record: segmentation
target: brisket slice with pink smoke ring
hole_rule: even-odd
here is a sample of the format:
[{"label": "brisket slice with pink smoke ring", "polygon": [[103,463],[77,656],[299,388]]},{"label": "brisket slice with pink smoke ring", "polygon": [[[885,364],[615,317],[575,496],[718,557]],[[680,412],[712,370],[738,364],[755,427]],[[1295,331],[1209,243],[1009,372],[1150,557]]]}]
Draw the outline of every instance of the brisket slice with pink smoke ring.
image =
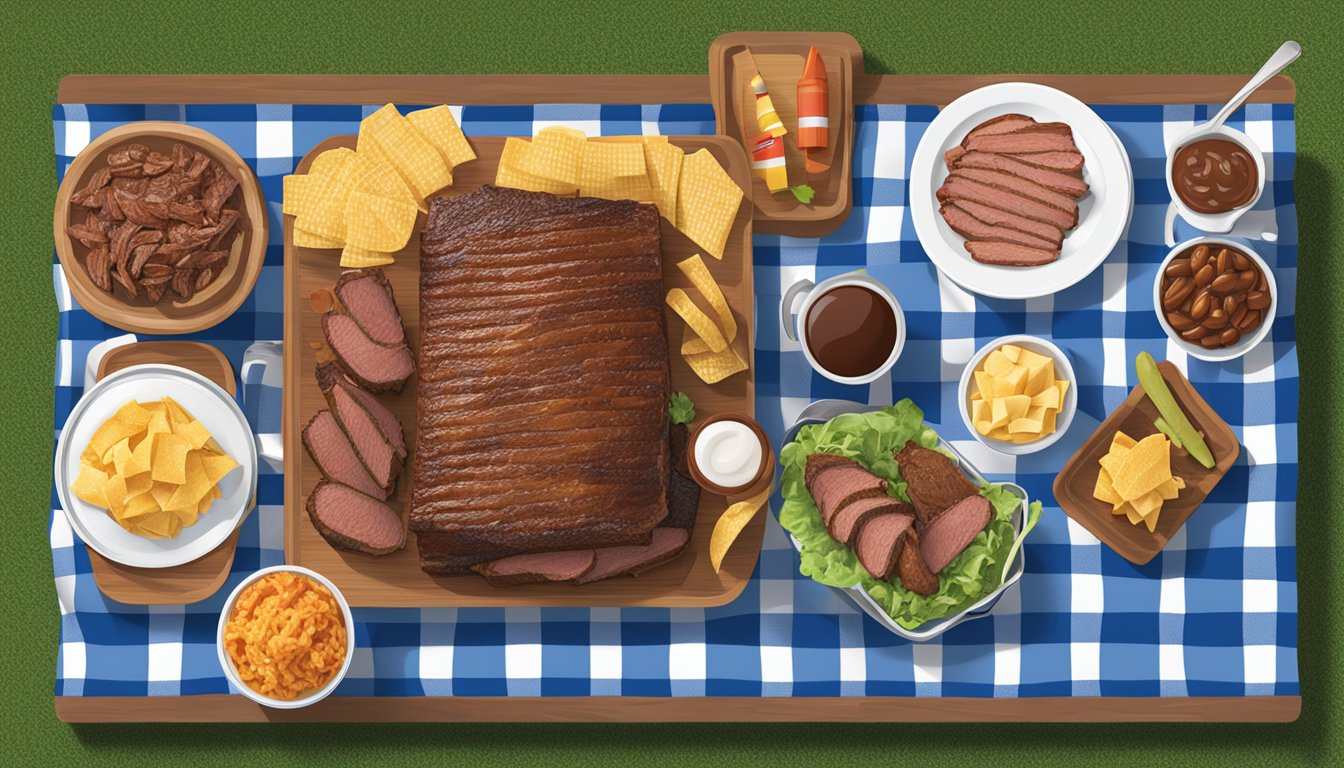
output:
[{"label": "brisket slice with pink smoke ring", "polygon": [[965,498],[946,510],[924,528],[921,536],[920,551],[931,572],[938,573],[960,554],[989,523],[992,512],[989,500],[979,494]]},{"label": "brisket slice with pink smoke ring", "polygon": [[401,549],[405,543],[405,528],[399,512],[376,498],[343,484],[322,480],[314,488],[307,500],[306,510],[315,528],[329,543],[338,548],[363,552],[374,555],[386,555]]},{"label": "brisket slice with pink smoke ring", "polygon": [[584,584],[626,574],[635,575],[673,560],[684,551],[689,540],[690,530],[683,528],[660,527],[653,529],[650,543],[646,545],[631,545],[599,548],[594,550],[596,560],[590,571],[575,580],[577,584]]},{"label": "brisket slice with pink smoke ring", "polygon": [[387,346],[403,346],[406,340],[403,323],[391,285],[381,268],[355,270],[343,273],[332,290],[342,306],[371,340]]},{"label": "brisket slice with pink smoke ring", "polygon": [[949,226],[956,232],[969,240],[1009,242],[1036,248],[1058,250],[1061,244],[1052,242],[1007,226],[988,224],[977,218],[953,202],[949,202],[941,206],[940,213]]},{"label": "brisket slice with pink smoke ring", "polygon": [[1004,266],[1039,266],[1055,261],[1060,254],[1056,249],[1038,248],[1006,242],[986,241],[967,241],[964,246],[975,260],[983,263]]},{"label": "brisket slice with pink smoke ring", "polygon": [[383,501],[391,495],[391,487],[378,485],[359,458],[354,447],[334,416],[329,410],[322,410],[313,416],[303,430],[301,437],[303,444],[323,475],[329,479],[349,486]]},{"label": "brisket slice with pink smoke ring", "polygon": [[549,581],[572,581],[580,578],[591,570],[596,562],[593,550],[573,550],[513,555],[499,559],[472,565],[472,569],[481,574],[493,586],[511,586],[519,584]]},{"label": "brisket slice with pink smoke ring", "polygon": [[[891,511],[868,521],[858,532],[854,550],[860,562],[873,578],[882,581],[889,579],[896,567],[897,560],[904,537],[911,528],[914,520],[913,515],[906,511]],[[909,510],[908,505],[898,505]]]}]

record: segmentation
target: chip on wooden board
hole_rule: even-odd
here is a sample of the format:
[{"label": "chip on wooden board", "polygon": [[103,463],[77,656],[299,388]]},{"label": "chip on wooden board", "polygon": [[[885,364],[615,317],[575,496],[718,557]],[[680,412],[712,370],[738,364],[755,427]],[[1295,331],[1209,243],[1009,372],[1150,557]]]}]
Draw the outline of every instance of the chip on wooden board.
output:
[{"label": "chip on wooden board", "polygon": [[734,374],[747,370],[748,364],[733,346],[729,345],[721,352],[706,351],[690,354],[683,351],[683,357],[698,377],[707,384],[714,384]]},{"label": "chip on wooden board", "polygon": [[361,135],[365,130],[381,152],[407,183],[419,200],[423,200],[452,183],[451,172],[441,153],[392,105],[388,103],[361,123]]},{"label": "chip on wooden board", "polygon": [[[132,533],[149,538],[172,538],[207,511],[211,502],[223,496],[217,484],[239,464],[221,450],[206,427],[170,397],[145,404],[129,401],[97,428],[81,456],[81,469],[70,488],[77,498],[108,511],[117,523]],[[109,448],[103,446],[115,437]]]},{"label": "chip on wooden board", "polygon": [[449,107],[444,104],[411,112],[406,116],[408,120],[443,156],[450,170],[458,165],[476,159],[475,153]]},{"label": "chip on wooden board", "polygon": [[676,227],[677,195],[682,165],[685,155],[681,149],[672,145],[663,137],[645,137],[644,151],[649,180],[652,191],[652,201],[659,208],[660,214]]},{"label": "chip on wooden board", "polygon": [[1151,533],[1155,531],[1164,502],[1177,498],[1185,485],[1184,479],[1172,474],[1170,467],[1170,441],[1159,432],[1136,441],[1125,433],[1117,431],[1106,455],[1100,457],[1098,475],[1093,494],[1094,498],[1112,505],[1113,515],[1124,516],[1132,525],[1144,524]]},{"label": "chip on wooden board", "polygon": [[568,187],[579,187],[580,168],[588,141],[585,132],[576,129],[559,126],[549,126],[537,132],[531,143],[529,152],[519,161],[517,169],[523,173],[557,182]]},{"label": "chip on wooden board", "polygon": [[722,259],[725,245],[744,193],[706,148],[684,157],[680,173],[676,207],[676,227],[716,259]]},{"label": "chip on wooden board", "polygon": [[665,301],[686,323],[691,330],[707,345],[712,352],[722,352],[728,345],[728,341],[712,319],[697,307],[681,288],[671,288],[666,295]]},{"label": "chip on wooden board", "polygon": [[377,251],[394,252],[406,246],[414,227],[418,211],[413,204],[364,192],[352,192],[346,208],[347,245]]},{"label": "chip on wooden board", "polygon": [[678,268],[710,305],[717,317],[724,336],[729,343],[736,338],[737,326],[730,307],[720,287],[713,277],[700,255],[697,254],[676,264]]},{"label": "chip on wooden board", "polygon": [[563,196],[572,196],[577,190],[577,186],[535,176],[520,170],[531,150],[531,142],[514,136],[506,139],[497,170],[495,182],[497,186],[519,189],[535,192],[543,192]]},{"label": "chip on wooden board", "polygon": [[761,508],[770,494],[771,489],[768,485],[765,489],[749,499],[731,505],[718,519],[711,535],[710,546],[711,563],[716,573],[720,571],[724,557],[741,532]]}]

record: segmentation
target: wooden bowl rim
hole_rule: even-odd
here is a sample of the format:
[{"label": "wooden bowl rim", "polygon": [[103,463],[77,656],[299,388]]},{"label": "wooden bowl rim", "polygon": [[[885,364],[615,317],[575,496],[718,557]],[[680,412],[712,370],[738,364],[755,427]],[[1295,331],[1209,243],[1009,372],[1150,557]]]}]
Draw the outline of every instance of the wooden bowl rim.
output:
[{"label": "wooden bowl rim", "polygon": [[[113,128],[92,139],[72,160],[58,188],[53,219],[53,229],[55,248],[71,294],[80,307],[104,322],[126,331],[149,334],[182,334],[198,332],[218,324],[233,314],[251,294],[262,268],[269,236],[269,217],[265,199],[255,172],[230,145],[206,130],[183,123],[159,121],[141,121]],[[66,230],[70,221],[71,199],[86,171],[110,145],[143,136],[153,136],[183,141],[208,154],[237,174],[242,197],[242,214],[247,218],[251,239],[246,250],[240,254],[242,279],[232,296],[222,297],[217,303],[200,306],[198,314],[187,308],[182,316],[162,316],[155,306],[133,306],[102,292],[94,286],[74,252],[74,245]]]}]

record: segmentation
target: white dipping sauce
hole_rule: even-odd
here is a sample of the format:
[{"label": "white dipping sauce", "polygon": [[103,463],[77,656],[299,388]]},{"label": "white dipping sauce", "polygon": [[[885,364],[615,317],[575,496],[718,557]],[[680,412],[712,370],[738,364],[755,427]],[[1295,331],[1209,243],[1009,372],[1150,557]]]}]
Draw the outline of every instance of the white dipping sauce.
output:
[{"label": "white dipping sauce", "polygon": [[761,444],[755,432],[746,424],[732,420],[723,420],[706,425],[697,437],[694,448],[694,460],[699,472],[710,482],[726,488],[736,488],[752,482],[759,471],[763,458]]}]

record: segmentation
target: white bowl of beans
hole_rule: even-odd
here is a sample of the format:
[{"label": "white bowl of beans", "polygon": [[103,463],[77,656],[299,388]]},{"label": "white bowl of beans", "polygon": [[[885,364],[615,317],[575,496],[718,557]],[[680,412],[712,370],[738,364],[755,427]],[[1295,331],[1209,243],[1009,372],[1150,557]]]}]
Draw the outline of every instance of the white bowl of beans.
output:
[{"label": "white bowl of beans", "polygon": [[1277,307],[1277,286],[1272,271],[1264,260],[1245,243],[1221,237],[1205,236],[1188,240],[1174,247],[1162,262],[1154,283],[1154,306],[1160,324],[1171,339],[1192,357],[1217,362],[1240,358],[1270,333]]}]

